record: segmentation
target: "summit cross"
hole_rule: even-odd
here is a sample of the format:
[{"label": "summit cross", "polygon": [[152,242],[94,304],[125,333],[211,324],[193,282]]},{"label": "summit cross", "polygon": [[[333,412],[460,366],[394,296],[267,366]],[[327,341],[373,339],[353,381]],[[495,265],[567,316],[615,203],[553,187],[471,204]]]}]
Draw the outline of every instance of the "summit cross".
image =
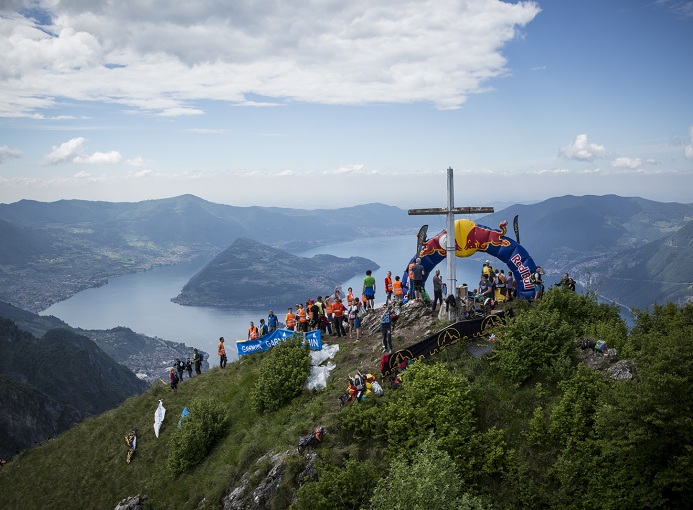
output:
[{"label": "summit cross", "polygon": [[[455,230],[454,226],[455,214],[475,214],[494,213],[494,207],[454,207],[454,200],[453,170],[450,166],[447,170],[447,208],[438,208],[412,209],[408,210],[408,215],[446,215],[446,256],[448,280],[448,290],[455,293],[457,288],[456,269],[456,251]],[[449,320],[453,320],[454,311],[450,310]]]}]

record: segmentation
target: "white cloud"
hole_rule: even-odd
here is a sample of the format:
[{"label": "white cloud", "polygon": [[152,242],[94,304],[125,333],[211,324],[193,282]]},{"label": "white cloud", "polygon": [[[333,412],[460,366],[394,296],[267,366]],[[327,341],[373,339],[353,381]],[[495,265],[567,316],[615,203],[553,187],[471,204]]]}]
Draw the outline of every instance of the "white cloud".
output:
[{"label": "white cloud", "polygon": [[72,162],[76,163],[95,164],[114,164],[119,163],[122,157],[119,152],[115,151],[103,152],[96,152],[90,155],[85,153],[84,147],[87,139],[81,137],[77,137],[65,142],[59,146],[53,146],[52,151],[43,158],[46,164],[53,165]]},{"label": "white cloud", "polygon": [[592,161],[597,158],[602,158],[606,156],[606,151],[605,146],[588,142],[586,134],[578,134],[574,142],[560,149],[560,155],[567,159],[572,159],[582,161]]},{"label": "white cloud", "polygon": [[691,143],[685,146],[684,151],[685,155],[687,159],[693,160],[693,126],[689,127],[689,134]]},{"label": "white cloud", "polygon": [[633,169],[641,167],[643,162],[640,158],[624,157],[616,157],[611,163],[611,167],[624,168],[629,168]]},{"label": "white cloud", "polygon": [[10,148],[6,146],[0,146],[0,164],[4,162],[7,158],[18,158],[22,157],[22,152],[18,150]]},{"label": "white cloud", "polygon": [[307,0],[279,3],[272,0],[227,3],[210,0],[179,2],[172,9],[168,0],[121,0],[117,2],[57,2],[53,0],[35,0],[34,7],[50,13],[41,25],[15,12],[0,16],[0,78],[5,82],[0,98],[0,116],[41,116],[43,109],[53,106],[58,98],[119,103],[165,116],[197,115],[203,112],[193,102],[205,99],[225,101],[236,104],[275,105],[259,98],[326,104],[400,103],[429,102],[441,109],[459,108],[469,95],[488,91],[488,80],[508,74],[502,48],[541,12],[537,4],[530,1],[512,3],[498,0],[428,0],[317,2]]}]

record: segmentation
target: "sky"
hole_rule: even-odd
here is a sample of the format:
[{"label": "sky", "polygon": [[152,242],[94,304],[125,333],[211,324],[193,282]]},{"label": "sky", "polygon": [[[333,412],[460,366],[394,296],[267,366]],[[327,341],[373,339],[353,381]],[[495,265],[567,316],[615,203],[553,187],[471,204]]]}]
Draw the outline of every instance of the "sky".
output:
[{"label": "sky", "polygon": [[376,202],[407,208],[446,207],[446,170],[453,167],[455,206],[487,206],[496,202],[529,203],[567,194],[636,196],[663,202],[693,203],[693,0],[572,0],[548,1],[448,0],[341,0],[236,0],[230,3],[217,0],[0,0],[0,203],[70,199],[130,202],[192,194],[213,202],[241,206],[276,206],[308,209],[345,207]]}]

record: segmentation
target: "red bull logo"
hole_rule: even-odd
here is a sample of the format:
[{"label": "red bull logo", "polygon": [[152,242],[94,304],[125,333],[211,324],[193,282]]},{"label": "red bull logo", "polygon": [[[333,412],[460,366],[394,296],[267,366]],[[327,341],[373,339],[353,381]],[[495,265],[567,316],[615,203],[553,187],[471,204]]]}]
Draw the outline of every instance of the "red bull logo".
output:
[{"label": "red bull logo", "polygon": [[442,258],[446,256],[446,252],[445,248],[441,246],[440,241],[442,237],[446,234],[445,229],[444,231],[432,238],[425,242],[419,254],[419,257],[423,258],[423,257],[432,255],[435,253],[439,254]]},{"label": "red bull logo", "polygon": [[486,251],[490,245],[499,247],[510,245],[510,241],[502,238],[506,234],[507,228],[507,221],[502,221],[499,226],[500,230],[496,230],[490,229],[476,225],[471,228],[467,235],[463,249],[466,250],[474,250]]},{"label": "red bull logo", "polygon": [[521,275],[525,290],[529,290],[535,288],[531,280],[531,270],[523,264],[521,257],[519,253],[511,258],[511,262],[515,265],[519,274]]}]

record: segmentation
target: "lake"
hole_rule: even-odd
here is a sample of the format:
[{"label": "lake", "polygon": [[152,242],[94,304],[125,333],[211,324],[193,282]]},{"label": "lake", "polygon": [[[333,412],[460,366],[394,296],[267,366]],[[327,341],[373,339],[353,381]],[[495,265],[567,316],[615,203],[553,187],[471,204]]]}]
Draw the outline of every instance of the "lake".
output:
[{"label": "lake", "polygon": [[[40,315],[54,315],[73,327],[102,330],[123,326],[145,335],[183,343],[191,347],[197,347],[211,354],[214,363],[218,338],[222,336],[226,337],[228,354],[235,350],[234,340],[246,338],[248,325],[251,320],[257,324],[260,318],[267,318],[267,309],[222,309],[207,307],[186,307],[174,303],[169,300],[178,295],[187,281],[209,261],[197,261],[114,278],[104,286],[85,290],[64,301],[55,304],[43,311]],[[311,258],[314,254],[328,254],[342,257],[361,256],[373,260],[381,267],[373,272],[377,285],[376,301],[384,302],[383,280],[388,270],[394,275],[401,275],[416,250],[416,235],[362,239],[328,245],[297,254]],[[457,259],[457,284],[469,283],[470,288],[477,285],[482,262],[477,258]],[[359,295],[365,274],[360,274],[345,282],[341,282],[344,292],[350,285]],[[282,321],[288,307],[296,303],[287,303],[284,309],[274,311]],[[446,262],[437,265],[446,279]],[[315,297],[333,289],[316,289]],[[429,280],[426,287],[432,295],[432,286]]]}]

